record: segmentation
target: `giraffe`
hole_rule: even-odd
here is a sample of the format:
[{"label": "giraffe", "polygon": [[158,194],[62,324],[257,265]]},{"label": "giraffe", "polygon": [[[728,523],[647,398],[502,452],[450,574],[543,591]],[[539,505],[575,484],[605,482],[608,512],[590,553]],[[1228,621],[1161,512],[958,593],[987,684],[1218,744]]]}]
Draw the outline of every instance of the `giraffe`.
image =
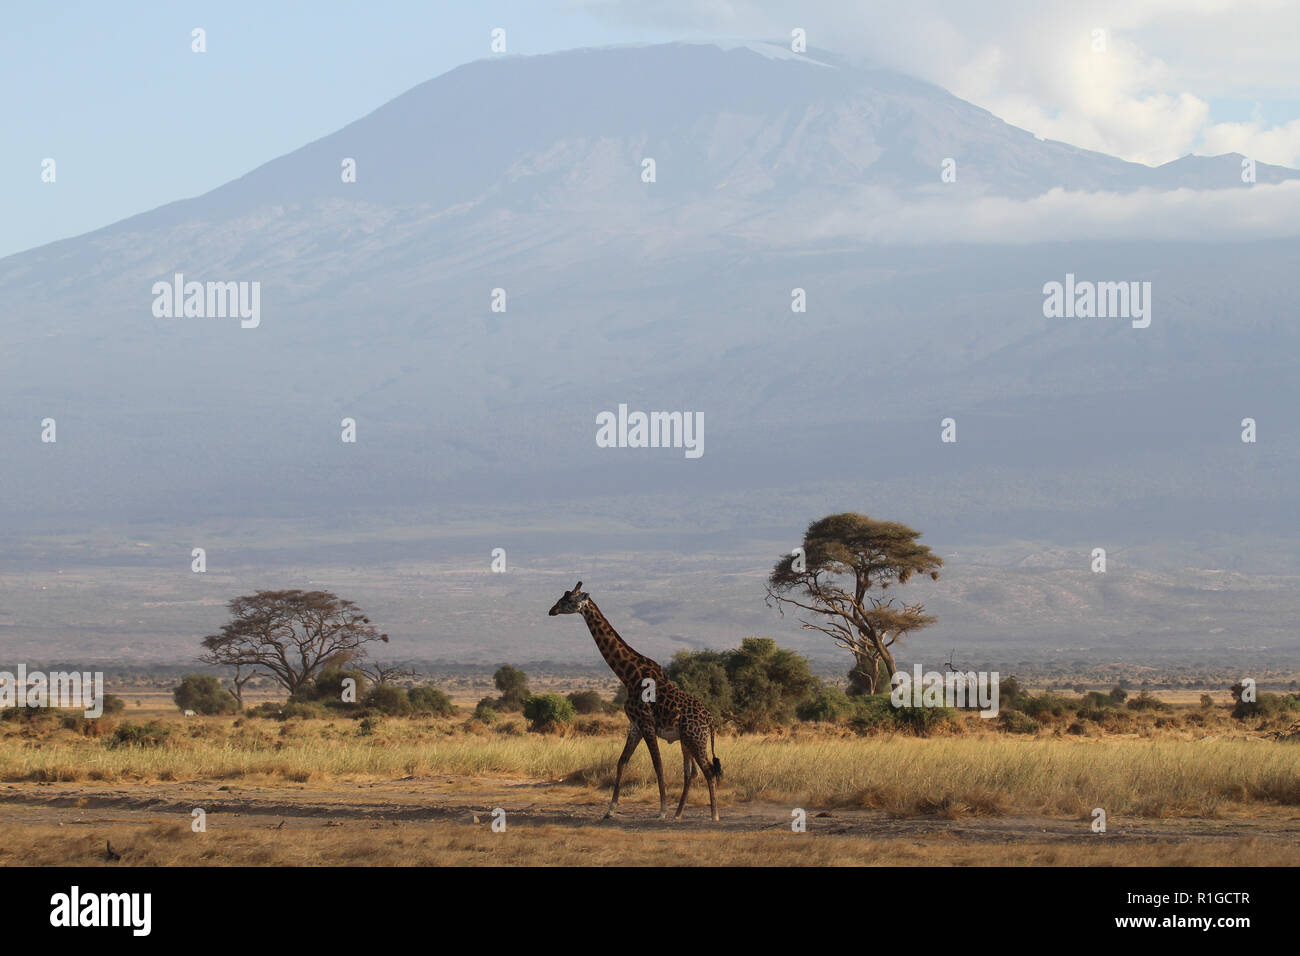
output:
[{"label": "giraffe", "polygon": [[[684,784],[674,820],[680,820],[698,764],[708,786],[712,820],[718,821],[715,781],[722,776],[721,764],[716,755],[712,715],[701,702],[672,683],[657,662],[636,652],[621,638],[578,582],[573,590],[564,593],[551,609],[549,615],[582,613],[601,654],[627,690],[627,698],[624,708],[630,723],[625,745],[617,765],[612,797],[605,819],[612,817],[617,807],[623,771],[640,741],[644,740],[649,751],[658,782],[661,820],[667,817],[667,795],[657,738],[661,737],[670,743],[679,739],[682,744]],[[711,750],[714,754],[711,762],[707,759]]]}]

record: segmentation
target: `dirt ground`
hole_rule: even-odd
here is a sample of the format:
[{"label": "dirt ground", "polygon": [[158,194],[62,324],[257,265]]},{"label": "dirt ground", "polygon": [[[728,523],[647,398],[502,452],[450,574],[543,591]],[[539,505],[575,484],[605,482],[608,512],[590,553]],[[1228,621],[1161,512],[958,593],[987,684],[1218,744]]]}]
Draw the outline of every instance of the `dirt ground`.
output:
[{"label": "dirt ground", "polygon": [[[464,865],[591,865],[707,863],[717,865],[907,865],[911,864],[998,865],[1296,865],[1300,840],[1300,814],[1293,808],[1271,809],[1232,819],[1109,819],[1105,833],[1093,833],[1090,819],[1021,815],[916,816],[896,818],[877,810],[806,808],[806,833],[792,831],[792,806],[720,803],[721,822],[710,822],[702,788],[694,792],[682,821],[658,820],[652,792],[626,794],[617,817],[604,821],[607,794],[555,781],[439,776],[334,785],[182,783],[92,785],[23,783],[0,785],[0,864],[145,865]],[[193,830],[194,809],[205,811],[206,832]],[[491,827],[496,807],[505,810],[505,831]],[[677,796],[670,792],[670,816]]]}]

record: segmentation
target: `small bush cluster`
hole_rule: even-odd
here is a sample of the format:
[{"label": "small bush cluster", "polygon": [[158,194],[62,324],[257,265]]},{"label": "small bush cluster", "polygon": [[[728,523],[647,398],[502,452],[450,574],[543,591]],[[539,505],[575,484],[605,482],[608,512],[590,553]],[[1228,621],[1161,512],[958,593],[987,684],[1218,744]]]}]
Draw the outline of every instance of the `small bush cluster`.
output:
[{"label": "small bush cluster", "polygon": [[903,732],[919,736],[927,736],[955,725],[957,718],[956,710],[945,707],[895,707],[889,693],[850,696],[837,688],[823,685],[812,698],[797,708],[800,720],[833,723],[843,723],[859,734]]},{"label": "small bush cluster", "polygon": [[803,721],[835,722],[849,717],[854,711],[854,698],[850,698],[845,692],[836,687],[823,684],[809,699],[796,706],[796,716]]},{"label": "small bush cluster", "polygon": [[1001,709],[996,719],[998,729],[1007,733],[1035,734],[1040,730],[1040,724],[1031,717],[1020,711],[1012,709]]},{"label": "small bush cluster", "polygon": [[728,720],[742,731],[762,731],[793,723],[799,707],[811,701],[822,685],[811,673],[807,660],[793,651],[778,647],[772,639],[752,637],[744,639],[738,649],[720,652],[712,651],[678,652],[665,670],[669,678],[687,692],[700,699],[715,717]]},{"label": "small bush cluster", "polygon": [[446,693],[428,685],[422,685],[411,689],[408,694],[413,712],[441,717],[448,717],[453,715],[457,709],[452,703],[450,698]]},{"label": "small bush cluster", "polygon": [[1260,691],[1255,701],[1242,701],[1238,695],[1231,715],[1236,719],[1261,718],[1265,719],[1284,718],[1297,714],[1300,710],[1300,695],[1278,694]]},{"label": "small bush cluster", "polygon": [[524,701],[523,712],[525,717],[530,723],[528,729],[539,732],[552,732],[564,729],[573,722],[576,714],[574,706],[567,698],[553,693],[537,695],[531,695]]},{"label": "small bush cluster", "polygon": [[[1213,720],[1213,700],[1204,695],[1200,709],[1178,711],[1145,689],[1132,698],[1119,686],[1110,692],[1086,691],[1075,697],[1049,691],[1035,696],[1023,690],[1013,676],[999,682],[999,715],[986,726],[1004,733],[1037,734],[1045,730],[1079,736],[1094,736],[1100,733],[1148,733],[1153,729],[1203,728]],[[795,709],[799,720],[843,724],[858,733],[897,732],[925,735],[947,732],[961,732],[972,727],[957,711],[944,708],[893,708],[888,694],[852,696],[833,686],[822,685]],[[1264,723],[1277,722],[1289,714],[1300,713],[1300,696],[1260,694],[1258,701],[1247,705],[1239,702],[1233,716],[1259,716]]]},{"label": "small bush cluster", "polygon": [[196,714],[207,715],[232,714],[238,712],[239,704],[233,694],[223,688],[218,678],[211,675],[192,674],[185,676],[173,691],[173,700],[180,711],[193,710]]},{"label": "small bush cluster", "polygon": [[154,747],[163,745],[171,735],[173,729],[168,725],[155,722],[137,723],[125,722],[116,728],[113,734],[106,741],[110,748],[123,747]]},{"label": "small bush cluster", "polygon": [[[1078,697],[1052,689],[1035,695],[1025,691],[1013,674],[1002,678],[999,689],[999,714],[995,721],[969,721],[972,708],[893,706],[889,693],[855,694],[814,678],[804,658],[769,639],[748,638],[734,651],[679,652],[666,670],[669,678],[708,706],[717,721],[743,732],[781,733],[797,721],[839,725],[846,734],[904,733],[921,736],[972,730],[981,726],[1004,733],[1094,736],[1102,732],[1151,734],[1154,730],[1203,728],[1227,719],[1227,709],[1216,709],[1212,697],[1202,694],[1199,709],[1174,708],[1143,688],[1133,696],[1120,685],[1107,692],[1071,685]],[[611,702],[592,689],[562,695],[529,693],[526,673],[510,665],[501,665],[493,675],[499,695],[478,701],[465,732],[512,735],[530,731],[586,735],[609,732],[627,695],[622,687]],[[341,714],[368,720],[361,732],[372,733],[382,717],[451,716],[457,711],[447,694],[431,686],[368,685],[360,673],[334,668],[324,671],[283,703],[267,703],[247,711],[248,717],[327,718]],[[1242,686],[1236,685],[1233,718],[1258,720],[1257,729],[1300,715],[1300,695],[1261,693],[1255,701],[1241,701]],[[207,713],[229,705],[216,678],[190,674],[174,694],[178,704]],[[92,737],[110,732],[112,722],[83,726],[84,722],[64,725]],[[7,720],[40,720],[39,712],[2,715]]]},{"label": "small bush cluster", "polygon": [[501,696],[497,698],[484,698],[493,710],[503,713],[517,713],[522,711],[529,694],[526,674],[520,669],[503,663],[494,674],[494,683]]},{"label": "small bush cluster", "polygon": [[370,685],[363,673],[337,668],[327,668],[292,694],[286,703],[266,702],[245,712],[250,716],[287,720],[295,718],[324,718],[343,715],[359,719],[383,716],[425,716],[448,717],[457,711],[446,693],[432,686],[422,685],[409,689],[393,684]]},{"label": "small bush cluster", "polygon": [[1139,696],[1128,700],[1126,705],[1128,709],[1138,711],[1168,711],[1172,709],[1170,705],[1151,695],[1149,691],[1144,689],[1140,692]]},{"label": "small bush cluster", "polygon": [[605,700],[595,691],[589,691],[571,692],[567,698],[577,714],[586,715],[604,714],[616,712],[621,709],[610,702]]}]

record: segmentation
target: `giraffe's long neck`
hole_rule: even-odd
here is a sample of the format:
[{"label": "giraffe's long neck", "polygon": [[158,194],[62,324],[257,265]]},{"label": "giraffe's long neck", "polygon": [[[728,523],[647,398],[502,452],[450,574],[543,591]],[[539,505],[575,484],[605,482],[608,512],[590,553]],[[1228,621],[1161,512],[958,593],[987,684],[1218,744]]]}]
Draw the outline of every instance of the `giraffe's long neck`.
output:
[{"label": "giraffe's long neck", "polygon": [[662,680],[662,670],[655,661],[636,652],[622,639],[595,604],[588,599],[582,610],[583,616],[602,655],[616,675],[629,691],[640,689],[642,677],[649,676]]}]

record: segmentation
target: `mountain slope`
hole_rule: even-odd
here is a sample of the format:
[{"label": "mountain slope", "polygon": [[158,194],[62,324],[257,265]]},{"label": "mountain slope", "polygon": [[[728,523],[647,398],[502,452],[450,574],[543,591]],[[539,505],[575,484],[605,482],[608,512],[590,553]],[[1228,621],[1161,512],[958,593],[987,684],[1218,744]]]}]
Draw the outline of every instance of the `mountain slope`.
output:
[{"label": "mountain slope", "polygon": [[[894,511],[949,540],[997,536],[1074,541],[1096,534],[1236,548],[1297,501],[1292,479],[1300,445],[1291,420],[1297,335],[1286,274],[1300,250],[1298,242],[1062,242],[1023,247],[788,242],[775,226],[841,206],[849,190],[879,189],[908,201],[940,194],[940,161],[958,159],[957,196],[1033,197],[1054,188],[1114,191],[1240,185],[1238,158],[1186,159],[1154,169],[1033,137],[933,86],[890,73],[704,45],[672,44],[475,62],[419,86],[349,126],[207,194],[0,262],[0,367],[7,403],[1,513],[7,528],[43,534],[161,522],[173,537],[220,523],[286,518],[354,530],[408,517],[493,520],[706,527],[725,535],[800,524],[828,506]],[[707,424],[703,459],[596,448],[594,415],[618,407],[704,411]],[[1140,332],[1123,320],[1046,321],[1041,287],[1065,277],[1153,282],[1156,319]],[[249,331],[230,319],[155,319],[151,286],[178,273],[189,279],[261,282],[262,325]],[[1267,441],[1243,447],[1238,422],[1247,415],[1268,423]],[[938,421],[954,415],[962,427],[955,448],[938,443]],[[58,419],[58,445],[35,442],[34,421]],[[1259,183],[1298,177],[1297,171],[1259,166]],[[339,442],[341,418],[358,419],[358,444]],[[808,312],[791,313],[791,289],[807,290]],[[358,182],[339,181],[344,157],[357,159]],[[495,288],[508,291],[508,312],[490,311]],[[643,158],[656,159],[656,182],[640,181]]]}]

